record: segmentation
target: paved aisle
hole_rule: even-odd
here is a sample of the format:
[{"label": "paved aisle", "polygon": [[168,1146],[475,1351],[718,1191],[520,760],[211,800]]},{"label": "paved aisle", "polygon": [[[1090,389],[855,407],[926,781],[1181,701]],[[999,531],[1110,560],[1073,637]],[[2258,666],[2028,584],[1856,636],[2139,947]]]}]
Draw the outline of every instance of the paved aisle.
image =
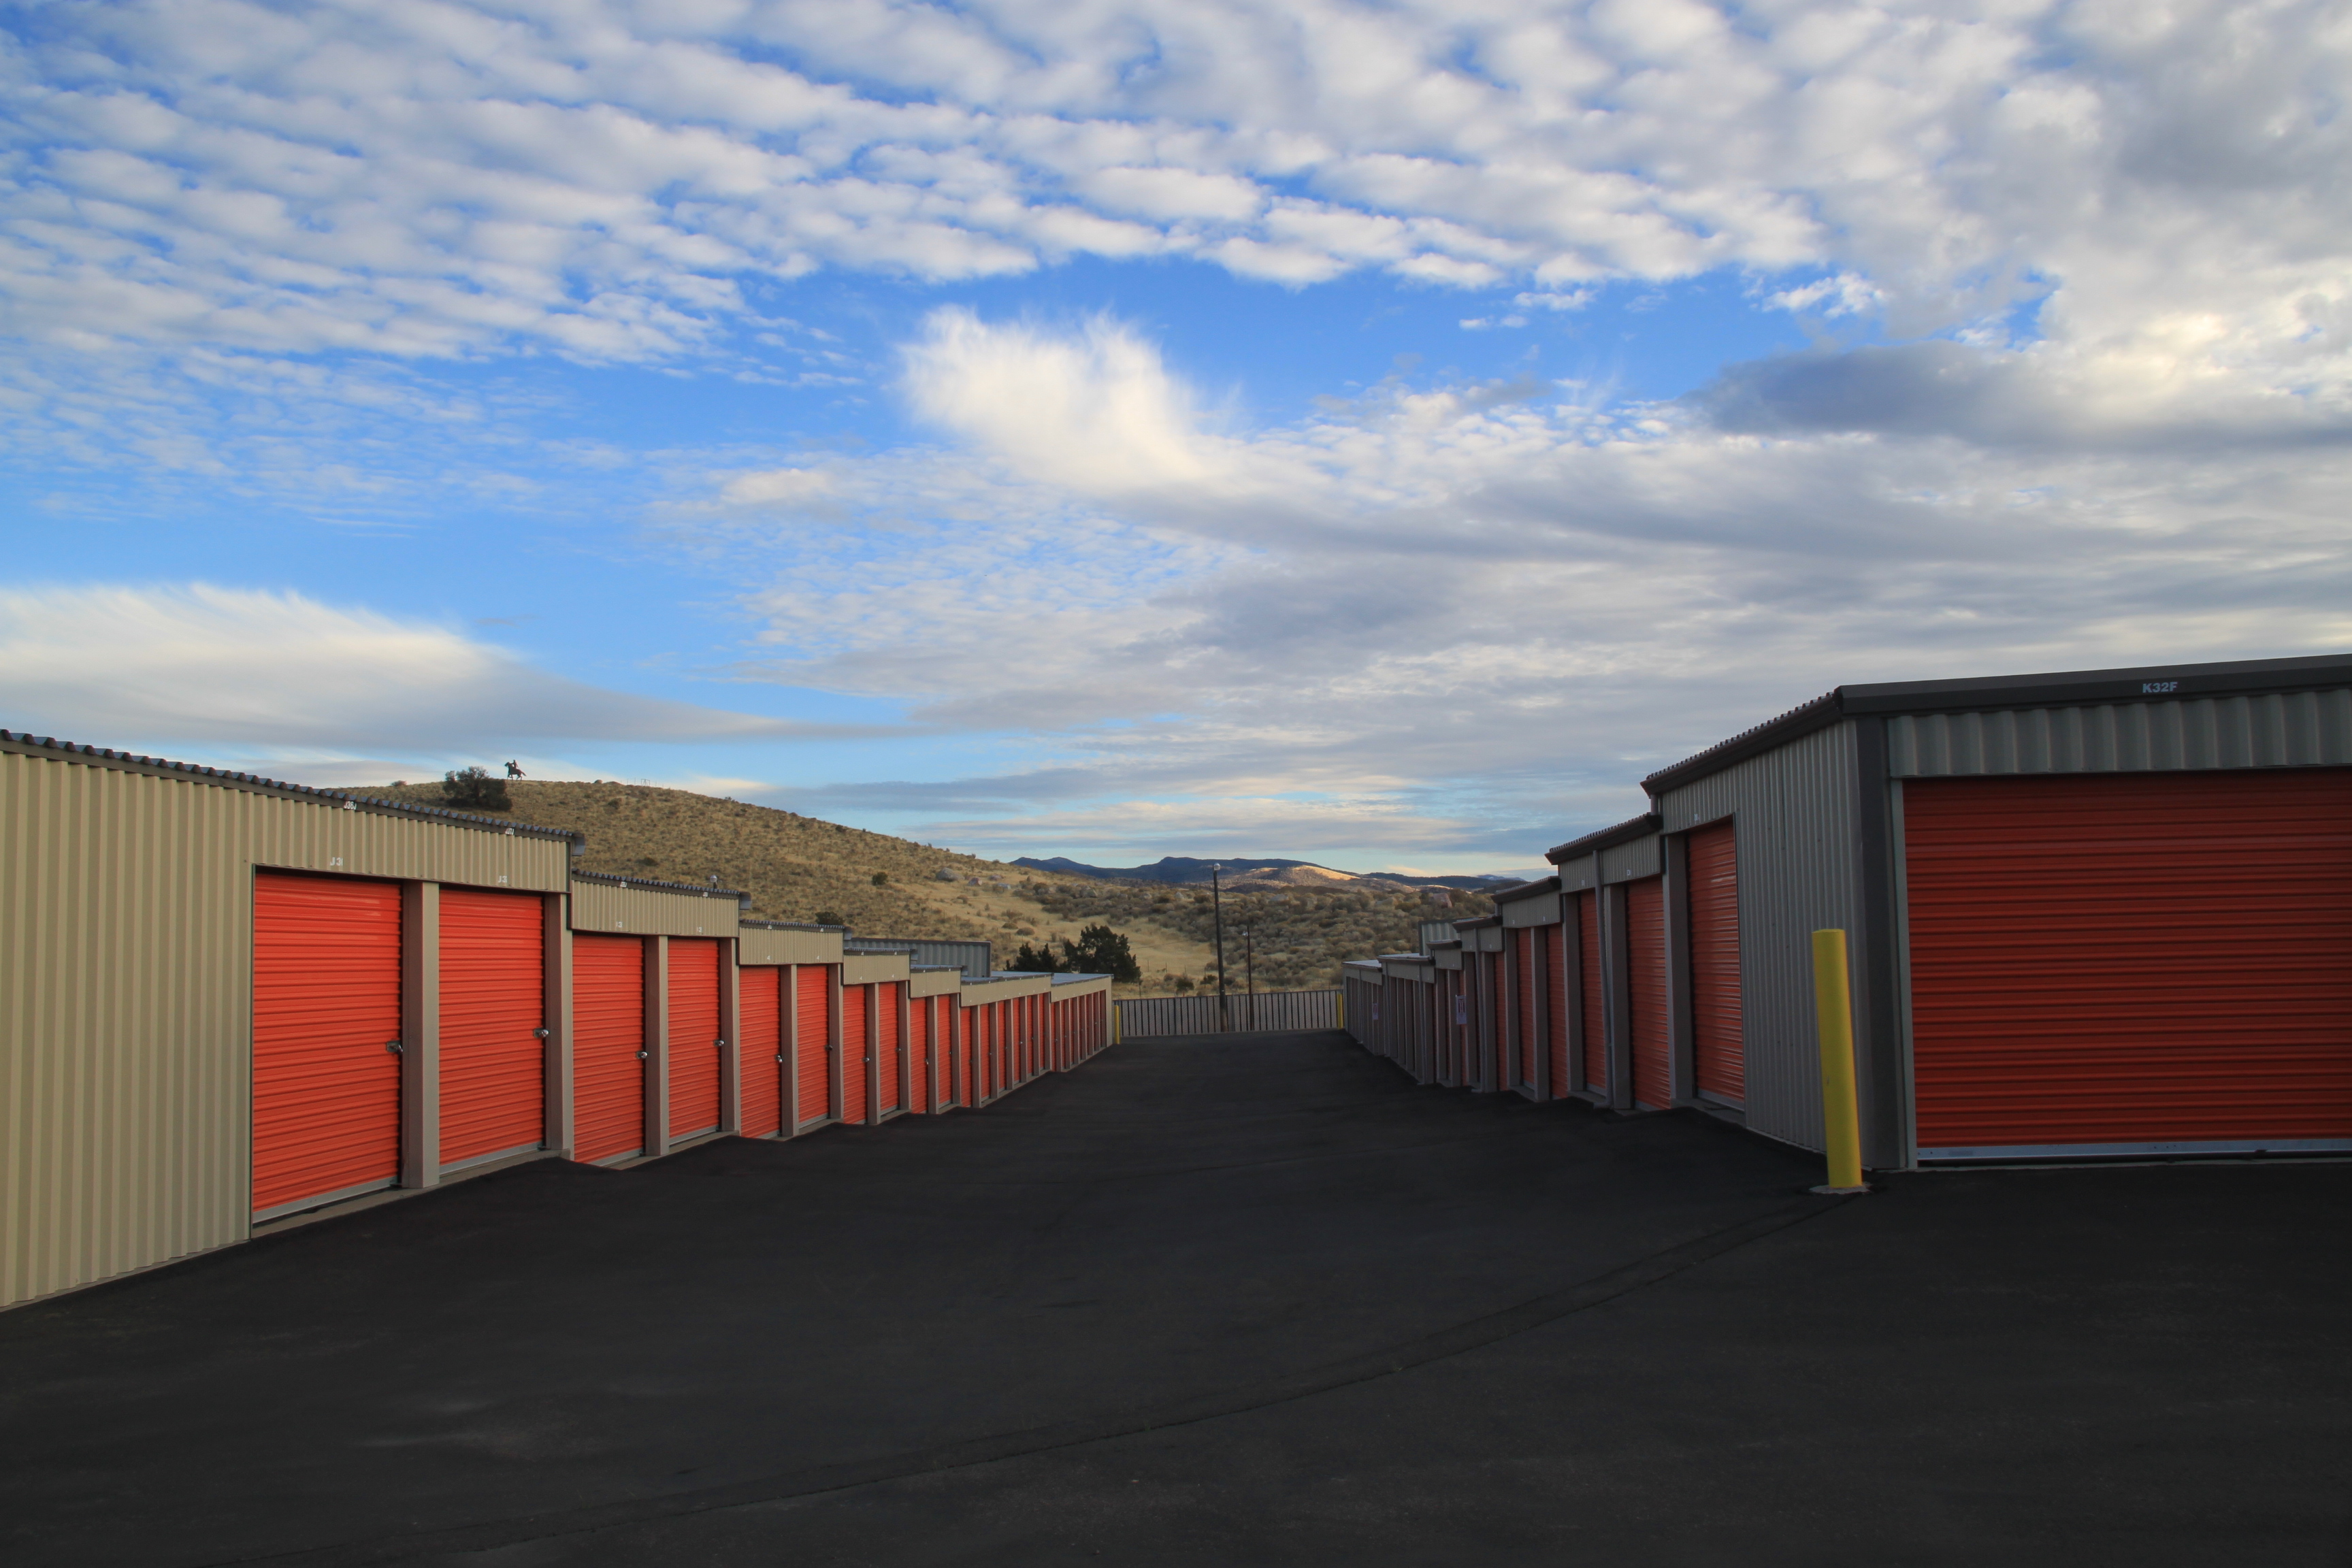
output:
[{"label": "paved aisle", "polygon": [[2352,1166],[2233,1166],[1931,1176],[1844,1205],[1801,1196],[1811,1163],[1690,1116],[1614,1122],[1586,1111],[1413,1088],[1335,1035],[1129,1044],[985,1110],[776,1143],[728,1141],[628,1173],[540,1163],[0,1318],[0,1558],[33,1563],[2344,1563],[2350,1561]]}]

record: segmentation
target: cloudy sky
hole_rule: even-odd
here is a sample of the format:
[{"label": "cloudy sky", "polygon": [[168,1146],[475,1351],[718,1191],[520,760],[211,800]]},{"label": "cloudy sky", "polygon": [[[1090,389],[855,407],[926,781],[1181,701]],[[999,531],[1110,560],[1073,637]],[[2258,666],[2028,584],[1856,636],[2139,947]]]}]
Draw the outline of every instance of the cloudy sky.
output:
[{"label": "cloudy sky", "polygon": [[343,784],[518,757],[535,776],[645,779],[731,794],[973,850],[1119,860],[1216,851],[1433,871],[1526,868],[1548,844],[1640,809],[1642,773],[1841,682],[2333,651],[2352,646],[2352,16],[2338,3],[1832,4],[1349,0],[666,0],[62,2],[6,13],[0,349],[0,726]]}]

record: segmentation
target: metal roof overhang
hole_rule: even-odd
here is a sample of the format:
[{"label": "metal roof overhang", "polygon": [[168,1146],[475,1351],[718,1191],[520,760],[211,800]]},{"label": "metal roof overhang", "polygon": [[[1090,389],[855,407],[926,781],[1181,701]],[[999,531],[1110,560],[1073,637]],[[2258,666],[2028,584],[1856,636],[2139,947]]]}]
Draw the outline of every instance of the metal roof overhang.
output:
[{"label": "metal roof overhang", "polygon": [[[1852,717],[2081,706],[2279,694],[2352,686],[2352,653],[2305,657],[1939,680],[1845,685],[1654,773],[1642,781],[1652,798]],[[1581,840],[1548,855],[1555,863],[1601,845]]]},{"label": "metal roof overhang", "polygon": [[[1662,819],[1654,812],[1645,814],[1545,851],[1547,860],[1556,865],[1655,833],[1662,827]],[[1548,879],[1555,889],[1558,885],[1558,878]]]}]

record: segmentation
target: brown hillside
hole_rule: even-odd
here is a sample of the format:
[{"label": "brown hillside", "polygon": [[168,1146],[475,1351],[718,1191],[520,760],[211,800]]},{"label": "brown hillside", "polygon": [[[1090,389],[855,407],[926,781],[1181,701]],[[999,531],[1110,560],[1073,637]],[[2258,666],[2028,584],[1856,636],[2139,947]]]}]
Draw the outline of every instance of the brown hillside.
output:
[{"label": "brown hillside", "polygon": [[[1038,900],[1049,887],[1077,879],[1032,870],[761,805],[679,790],[623,784],[517,781],[508,784],[513,818],[585,834],[584,870],[719,886],[751,893],[756,917],[808,922],[827,915],[864,935],[990,940],[1001,963],[1024,941],[1074,939],[1078,924],[1047,916]],[[1148,974],[1203,973],[1212,963],[1208,951],[1171,929],[1110,924],[1124,931]],[[446,805],[439,784],[369,786],[358,792],[425,805]]]},{"label": "brown hillside", "polygon": [[[989,940],[1002,965],[1024,942],[1071,940],[1086,924],[1103,923],[1127,936],[1147,978],[1123,994],[1155,994],[1215,984],[1212,916],[1206,889],[1097,879],[1021,868],[769,807],[680,790],[623,784],[515,781],[507,784],[514,819],[583,833],[585,870],[719,886],[751,893],[755,916],[776,920],[845,923],[863,935]],[[1243,930],[1253,932],[1257,987],[1267,990],[1336,986],[1343,960],[1412,949],[1420,920],[1490,912],[1490,900],[1457,892],[1450,908],[1437,909],[1411,889],[1331,873],[1300,878],[1295,871],[1249,879],[1229,889],[1225,901],[1228,960],[1235,990],[1244,980]],[[375,786],[359,792],[425,805],[446,805],[437,784]]]}]

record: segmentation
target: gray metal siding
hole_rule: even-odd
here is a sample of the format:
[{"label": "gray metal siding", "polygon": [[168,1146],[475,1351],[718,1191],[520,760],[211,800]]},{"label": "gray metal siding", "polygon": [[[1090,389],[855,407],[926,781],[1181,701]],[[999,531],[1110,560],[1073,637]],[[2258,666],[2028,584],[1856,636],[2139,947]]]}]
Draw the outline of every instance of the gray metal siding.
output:
[{"label": "gray metal siding", "polygon": [[1605,885],[1662,874],[1664,869],[1662,841],[1659,836],[1654,834],[1600,851],[1597,857],[1599,879]]},{"label": "gray metal siding", "polygon": [[1809,1149],[1823,1148],[1810,932],[1829,927],[1848,930],[1857,974],[1863,972],[1864,929],[1854,780],[1857,763],[1855,725],[1848,721],[1673,791],[1657,803],[1667,830],[1675,833],[1732,816],[1738,859],[1743,1040],[1746,1063],[1746,1123],[1752,1131]]},{"label": "gray metal siding", "polygon": [[913,966],[957,967],[972,979],[983,979],[994,973],[992,944],[985,941],[967,941],[902,938],[843,936],[839,942],[844,953],[907,952]]},{"label": "gray metal siding", "polygon": [[1890,770],[1896,778],[2352,765],[2352,689],[2092,706],[1897,716],[1886,720]]},{"label": "gray metal siding", "polygon": [[1555,891],[1503,905],[1500,910],[1504,929],[1529,928],[1557,924],[1560,921],[1561,895]]}]

